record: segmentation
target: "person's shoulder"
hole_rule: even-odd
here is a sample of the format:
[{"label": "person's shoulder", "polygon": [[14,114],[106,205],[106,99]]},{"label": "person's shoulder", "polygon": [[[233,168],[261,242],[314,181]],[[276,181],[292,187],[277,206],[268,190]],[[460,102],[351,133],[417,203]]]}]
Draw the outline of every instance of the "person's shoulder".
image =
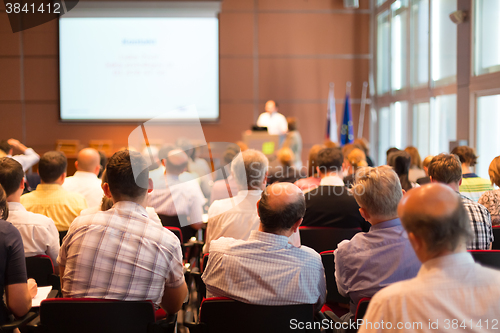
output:
[{"label": "person's shoulder", "polygon": [[47,225],[54,224],[54,221],[50,218],[44,215],[27,211],[21,213],[25,215],[27,222],[33,224]]},{"label": "person's shoulder", "polygon": [[0,219],[0,234],[3,234],[3,238],[7,239],[12,236],[13,237],[21,237],[19,230],[10,222]]},{"label": "person's shoulder", "polygon": [[213,240],[210,244],[210,253],[214,253],[219,252],[225,253],[229,252],[231,248],[237,245],[241,244],[245,244],[244,240],[235,239],[230,237],[221,237],[216,240]]},{"label": "person's shoulder", "polygon": [[86,201],[85,197],[81,194],[76,192],[66,190],[66,189],[63,188],[60,190],[65,192],[63,194],[66,199],[66,200],[71,201],[77,203],[85,203],[86,206]]},{"label": "person's shoulder", "polygon": [[376,293],[372,299],[373,302],[384,302],[388,300],[394,300],[399,298],[403,298],[416,292],[417,292],[414,287],[416,278],[396,282],[382,289]]}]

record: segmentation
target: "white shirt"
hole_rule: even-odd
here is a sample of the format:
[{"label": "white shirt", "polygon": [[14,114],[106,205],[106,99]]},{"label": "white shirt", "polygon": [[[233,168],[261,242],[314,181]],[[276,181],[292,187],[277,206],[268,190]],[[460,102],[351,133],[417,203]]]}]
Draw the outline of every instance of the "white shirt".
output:
[{"label": "white shirt", "polygon": [[342,179],[339,177],[335,175],[329,175],[331,176],[327,176],[321,179],[320,184],[320,186],[343,186],[345,185]]},{"label": "white shirt", "polygon": [[[498,322],[500,311],[500,271],[487,268],[475,263],[470,253],[463,252],[433,259],[426,262],[422,265],[416,278],[396,283],[383,289],[374,296],[371,301],[364,319],[365,322],[358,332],[380,332],[384,331],[401,332],[490,332],[497,319],[496,328],[500,327]],[[412,326],[411,329],[396,329],[399,322]],[[386,330],[375,328],[382,320],[385,324]],[[429,323],[437,322],[438,328],[429,327]],[[452,326],[455,318],[458,325]],[[392,325],[392,329],[387,329],[387,324]],[[467,328],[459,327],[464,324]],[[372,327],[367,323],[373,323]]]},{"label": "white shirt", "polygon": [[25,172],[32,166],[39,162],[40,156],[31,148],[27,148],[24,152],[23,154],[11,156],[12,155],[7,155],[7,157],[10,157],[15,160],[21,164],[24,172]]},{"label": "white shirt", "polygon": [[12,223],[19,231],[22,237],[24,246],[25,256],[30,257],[38,255],[49,255],[54,265],[57,265],[57,258],[60,246],[59,243],[59,234],[53,220],[43,215],[30,212],[27,211],[21,203],[15,202],[8,202],[9,214],[7,221]]},{"label": "white shirt", "polygon": [[303,246],[298,248],[288,243],[288,237],[254,230],[247,241],[223,237],[211,242],[209,261],[202,277],[207,287],[207,297],[227,297],[250,304],[269,305],[315,304],[318,311],[326,300],[326,286],[324,270],[320,255],[309,247]]},{"label": "white shirt", "polygon": [[82,171],[76,171],[74,175],[66,178],[62,186],[65,190],[78,193],[84,196],[87,202],[87,205],[90,207],[99,205],[103,197],[104,193],[101,187],[101,180],[94,173]]},{"label": "white shirt", "polygon": [[[155,222],[160,223],[158,224],[162,225],[162,223],[158,215],[155,211],[153,207],[145,207],[147,214],[148,212],[148,217]],[[79,216],[94,214],[101,211],[101,205],[97,205],[99,206],[94,206],[83,210],[81,211]]]},{"label": "white shirt", "polygon": [[282,135],[288,132],[288,124],[285,116],[277,112],[274,112],[271,114],[267,112],[263,112],[259,117],[257,121],[257,126],[263,127],[267,127],[268,131],[268,134],[273,135]]}]

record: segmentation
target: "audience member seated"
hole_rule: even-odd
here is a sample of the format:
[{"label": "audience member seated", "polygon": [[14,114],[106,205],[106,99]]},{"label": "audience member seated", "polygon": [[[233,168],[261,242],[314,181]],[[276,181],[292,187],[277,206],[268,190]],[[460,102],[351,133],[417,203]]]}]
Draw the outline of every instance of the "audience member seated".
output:
[{"label": "audience member seated", "polygon": [[418,179],[426,176],[426,174],[422,167],[422,161],[419,153],[417,148],[413,146],[409,146],[404,149],[405,153],[406,152],[410,155],[411,159],[409,173],[408,178],[412,183],[416,183]]},{"label": "audience member seated", "polygon": [[409,180],[409,173],[411,161],[411,157],[407,152],[403,151],[396,151],[389,154],[387,164],[392,167],[398,176],[403,190],[408,191],[415,187],[419,186],[419,185]]},{"label": "audience member seated", "polygon": [[22,238],[19,231],[10,223],[4,220],[8,219],[9,211],[7,205],[7,197],[1,185],[0,187],[0,231],[2,235],[0,238],[0,324],[5,324],[10,321],[9,314],[11,313],[16,317],[21,317],[27,314],[31,308],[32,298],[36,296],[37,292],[37,287],[36,282],[32,279],[27,280],[25,261]]},{"label": "audience member seated", "polygon": [[292,164],[296,169],[300,170],[302,167],[302,139],[300,133],[297,129],[298,125],[297,124],[297,117],[287,117],[288,130],[283,146],[291,149],[293,153],[294,159]]},{"label": "audience member seated", "polygon": [[231,171],[239,190],[237,195],[232,198],[217,200],[210,206],[208,213],[208,220],[206,232],[205,244],[203,252],[208,253],[210,249],[210,245],[211,241],[224,237],[230,237],[236,239],[248,240],[251,230],[257,230],[260,222],[257,212],[256,205],[261,196],[262,192],[266,186],[268,159],[264,154],[253,149],[249,149],[244,152],[234,160],[231,166]]},{"label": "audience member seated", "polygon": [[174,217],[172,224],[163,224],[181,228],[183,235],[183,239],[188,240],[195,235],[196,230],[200,229],[203,225],[202,218],[204,201],[204,197],[196,180],[186,181],[181,181],[178,176],[186,170],[188,163],[188,155],[181,150],[175,149],[169,152],[165,161],[166,172],[165,177],[166,185],[166,189],[154,189],[148,196],[148,205],[154,208],[157,214]]},{"label": "audience member seated", "polygon": [[38,255],[49,255],[54,265],[58,265],[56,261],[60,247],[59,242],[59,235],[55,225],[52,219],[40,214],[29,212],[20,204],[20,199],[24,189],[24,173],[21,164],[9,157],[0,158],[0,183],[6,192],[9,215],[7,221],[13,224],[19,231],[23,239],[25,257],[30,257]]},{"label": "audience member seated", "polygon": [[356,174],[356,183],[352,190],[354,197],[359,205],[361,214],[371,225],[370,231],[366,233],[358,233],[350,240],[343,240],[335,251],[335,277],[340,294],[351,299],[350,312],[343,317],[343,321],[347,321],[355,315],[358,302],[365,297],[371,298],[379,290],[395,282],[415,277],[420,267],[420,263],[413,250],[397,213],[398,204],[403,196],[403,192],[397,174],[388,166],[382,166],[375,168],[361,168]]},{"label": "audience member seated", "polygon": [[350,151],[348,155],[344,155],[345,159],[343,164],[346,175],[343,180],[346,186],[350,188],[354,185],[355,175],[356,172],[359,168],[368,166],[365,153],[361,149],[355,148]]},{"label": "audience member seated", "polygon": [[153,181],[153,189],[160,188],[166,188],[164,177],[165,172],[165,168],[160,161],[159,156],[159,149],[154,146],[148,146],[143,149],[142,154],[143,156],[150,165],[149,170],[150,179]]},{"label": "audience member seated", "polygon": [[62,186],[64,190],[79,193],[84,196],[89,207],[97,206],[104,193],[101,188],[101,181],[98,177],[101,168],[100,161],[100,156],[97,150],[90,148],[85,148],[80,151],[77,156],[77,160],[75,163],[76,171],[74,175],[65,179]]},{"label": "audience member seated", "polygon": [[[0,141],[0,157],[10,157],[14,159],[22,165],[24,173],[25,172],[34,165],[40,160],[40,156],[31,148],[27,147],[16,139],[9,139]],[[20,151],[22,154],[17,155],[13,155],[14,148]]]},{"label": "audience member seated", "polygon": [[[176,313],[181,307],[187,293],[183,272],[181,247],[178,238],[171,232],[149,219],[145,209],[146,195],[152,185],[146,163],[139,153],[120,150],[111,157],[106,168],[107,182],[103,186],[105,195],[113,200],[114,205],[111,209],[94,214],[78,217],[71,226],[61,248],[58,259],[62,281],[62,292],[64,297],[76,298],[81,297],[90,297],[130,301],[151,300],[154,304],[159,305],[169,314]],[[135,177],[132,165],[137,168]]]},{"label": "audience member seated", "polygon": [[388,160],[389,162],[389,155],[395,152],[397,152],[401,150],[395,147],[392,147],[390,148],[386,151],[386,164],[389,165]]},{"label": "audience member seated", "polygon": [[53,220],[59,232],[67,231],[70,225],[83,209],[87,208],[87,204],[85,198],[79,193],[68,191],[62,188],[66,175],[67,160],[65,156],[62,152],[54,151],[49,151],[43,155],[39,162],[38,171],[42,182],[37,186],[36,190],[21,196],[21,204],[29,211],[47,216]]},{"label": "audience member seated", "polygon": [[474,201],[477,202],[481,196],[485,191],[489,191],[493,189],[490,182],[488,180],[481,178],[476,174],[471,171],[470,168],[475,166],[477,162],[477,157],[473,149],[469,147],[465,146],[460,146],[453,149],[451,153],[457,155],[460,159],[462,170],[462,182],[459,190],[461,194]]},{"label": "audience member seated", "polygon": [[320,185],[321,178],[318,174],[317,167],[318,166],[317,162],[317,158],[318,152],[324,147],[318,144],[311,147],[308,158],[307,167],[307,178],[297,180],[294,184],[300,188],[301,190],[305,192]]},{"label": "audience member seated", "polygon": [[368,166],[372,167],[376,166],[375,165],[372,159],[369,155],[369,142],[364,138],[357,138],[359,139],[355,139],[353,143],[365,153],[366,159]]},{"label": "audience member seated", "polygon": [[253,230],[248,240],[240,240],[223,237],[211,242],[209,261],[202,277],[207,287],[207,297],[228,297],[245,303],[267,305],[316,304],[316,310],[320,310],[325,301],[326,295],[326,286],[324,270],[319,254],[307,246],[295,247],[288,242],[290,236],[298,229],[305,211],[304,195],[298,187],[289,183],[280,183],[271,185],[265,189],[258,204],[258,212],[260,219],[259,230]]},{"label": "audience member seated", "polygon": [[428,167],[431,161],[434,156],[433,155],[429,155],[423,160],[422,165],[424,171],[426,176],[421,178],[417,179],[417,183],[420,185],[424,185],[430,183],[430,178],[428,175]]},{"label": "audience member seated", "polygon": [[[398,329],[399,332],[449,332],[461,330],[473,332],[491,331],[486,325],[491,325],[491,320],[498,317],[500,310],[500,272],[477,264],[466,250],[467,239],[471,236],[471,230],[466,211],[459,196],[450,188],[441,184],[428,184],[410,191],[399,204],[398,212],[413,248],[422,265],[416,278],[396,283],[384,288],[372,298],[364,318],[365,323],[360,328],[359,333],[389,331],[389,325],[394,329],[403,322],[405,329]],[[381,329],[382,322],[386,330]]]},{"label": "audience member seated", "polygon": [[491,218],[490,214],[485,207],[469,199],[459,192],[459,186],[462,180],[462,170],[459,159],[456,155],[448,154],[441,154],[434,157],[431,162],[428,170],[431,182],[437,182],[446,184],[460,195],[463,204],[469,217],[471,228],[474,233],[472,238],[468,239],[467,246],[467,250],[486,250],[490,249],[494,238],[493,236]]},{"label": "audience member seated", "polygon": [[[483,193],[478,202],[487,208],[491,215],[492,221],[492,225],[495,226],[500,225],[500,189],[495,189],[497,190],[487,191]],[[500,156],[496,156],[490,164],[488,172],[490,177],[491,183],[500,188]]]},{"label": "audience member seated", "polygon": [[280,149],[277,153],[277,157],[274,161],[270,163],[269,167],[267,183],[272,184],[276,182],[288,182],[293,183],[301,178],[300,175],[300,171],[293,166],[293,163],[295,159],[293,151],[289,148],[285,147]]},{"label": "audience member seated", "polygon": [[[232,174],[226,175],[224,176],[220,170],[216,170],[220,175],[219,180],[215,181],[211,190],[210,203],[211,204],[216,200],[224,199],[236,196],[238,192],[238,187],[236,182]],[[231,173],[227,170],[231,168],[231,164],[236,155],[240,152],[240,148],[236,145],[229,145],[224,153],[223,160],[224,165],[223,166],[226,173]]]},{"label": "audience member seated", "polygon": [[342,151],[338,148],[324,148],[318,152],[318,164],[317,169],[321,179],[320,186],[305,193],[306,209],[302,226],[342,228],[360,228],[364,231],[368,231],[370,227],[369,223],[364,220],[360,214],[358,204],[343,182],[343,174],[342,170],[343,158]]},{"label": "audience member seated", "polygon": [[185,152],[189,158],[188,163],[187,170],[191,173],[195,174],[198,179],[199,184],[203,194],[207,198],[210,196],[213,183],[212,175],[210,167],[207,161],[197,156],[198,150],[189,140],[181,138],[176,143],[177,147]]}]

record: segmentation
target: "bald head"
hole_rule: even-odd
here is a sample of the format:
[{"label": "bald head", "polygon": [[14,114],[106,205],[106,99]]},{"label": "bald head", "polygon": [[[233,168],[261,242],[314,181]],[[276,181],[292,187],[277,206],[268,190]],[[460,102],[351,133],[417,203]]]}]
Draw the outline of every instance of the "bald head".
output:
[{"label": "bald head", "polygon": [[92,148],[84,148],[78,153],[77,160],[75,164],[77,171],[83,171],[98,174],[100,170],[100,156],[97,150]]},{"label": "bald head", "polygon": [[459,195],[448,186],[438,183],[432,183],[413,189],[404,196],[398,207],[398,213],[403,225],[408,233],[412,233],[426,244],[427,251],[432,254],[437,254],[444,251],[454,251],[459,245],[463,245],[471,235],[469,218]]},{"label": "bald head", "polygon": [[189,158],[187,154],[182,150],[178,149],[174,149],[169,152],[166,159],[166,169],[168,174],[178,175],[185,171],[187,167]]},{"label": "bald head", "polygon": [[272,233],[281,233],[289,230],[298,222],[302,220],[306,209],[304,196],[301,190],[293,184],[289,183],[276,183],[267,187],[261,196],[258,206],[258,211],[261,222],[261,226],[264,231]]}]

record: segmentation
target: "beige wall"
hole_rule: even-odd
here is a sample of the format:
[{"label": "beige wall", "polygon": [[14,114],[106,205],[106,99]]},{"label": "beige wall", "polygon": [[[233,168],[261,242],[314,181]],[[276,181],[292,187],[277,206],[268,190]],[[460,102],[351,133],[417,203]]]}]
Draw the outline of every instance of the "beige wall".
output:
[{"label": "beige wall", "polygon": [[[341,0],[223,0],[220,16],[220,121],[215,124],[203,124],[207,141],[235,141],[241,139],[241,132],[249,128],[263,108],[266,99],[276,99],[280,104],[280,111],[287,116],[297,116],[306,149],[313,144],[323,141],[326,123],[326,107],[329,81],[333,81],[336,87],[337,115],[339,124],[346,81],[352,81],[353,113],[355,129],[357,129],[362,82],[368,80],[370,58],[369,49],[369,38],[370,18],[368,0],[360,0],[361,8],[353,11],[345,10]],[[116,148],[126,145],[128,134],[137,124],[60,123],[59,119],[58,46],[57,22],[53,21],[32,29],[12,34],[2,1],[0,5],[0,116],[2,127],[2,138],[15,137],[42,152],[54,148],[56,139],[79,139],[84,146],[92,139],[113,139]],[[364,136],[368,137],[368,115],[366,115]],[[171,130],[181,133],[178,127]]]}]

